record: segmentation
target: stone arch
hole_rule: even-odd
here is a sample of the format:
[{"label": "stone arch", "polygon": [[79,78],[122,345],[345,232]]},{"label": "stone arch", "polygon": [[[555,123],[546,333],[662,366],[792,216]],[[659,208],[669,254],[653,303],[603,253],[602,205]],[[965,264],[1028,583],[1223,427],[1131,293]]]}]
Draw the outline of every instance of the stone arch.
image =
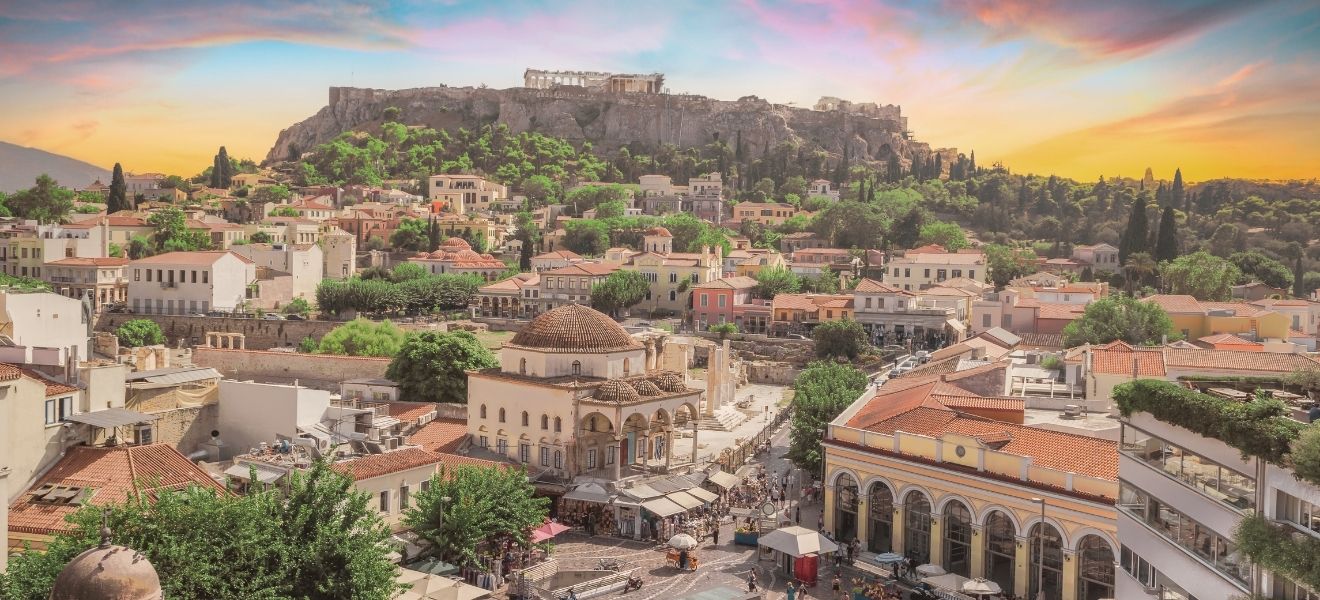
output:
[{"label": "stone arch", "polygon": [[700,419],[698,410],[691,402],[685,402],[676,409],[673,415],[673,422],[676,427],[689,426]]},{"label": "stone arch", "polygon": [[598,411],[594,411],[583,416],[581,421],[583,431],[591,433],[610,433],[616,431],[612,421],[609,417]]},{"label": "stone arch", "polygon": [[653,414],[650,420],[652,427],[666,427],[672,424],[668,411],[663,408],[659,408]]},{"label": "stone arch", "polygon": [[932,505],[933,511],[934,502],[932,494],[925,488],[918,484],[907,484],[898,490],[895,495],[897,502],[906,505],[912,501],[911,494],[916,493],[924,497],[925,500]]},{"label": "stone arch", "polygon": [[869,530],[867,534],[867,550],[876,553],[890,552],[894,549],[893,540],[895,510],[898,500],[894,493],[894,486],[884,478],[873,476],[867,480],[861,489],[866,499],[867,521]]},{"label": "stone arch", "polygon": [[956,501],[962,504],[969,512],[973,522],[976,522],[977,515],[974,508],[974,504],[959,494],[950,493],[942,495],[934,504],[933,509],[934,513],[943,514],[947,505],[951,502]]},{"label": "stone arch", "polygon": [[940,541],[932,539],[932,518],[939,513],[934,513],[930,493],[917,485],[906,486],[900,498],[904,509],[903,513],[904,547],[906,553],[913,557],[916,564],[924,564],[930,561],[932,544]]},{"label": "stone arch", "polygon": [[840,478],[845,475],[851,477],[853,484],[860,486],[861,479],[853,469],[845,467],[831,471],[829,479],[830,479],[829,485],[836,486],[840,483]]},{"label": "stone arch", "polygon": [[994,581],[1005,590],[1013,590],[1016,583],[1016,565],[1017,549],[1020,538],[1024,533],[1020,528],[1016,518],[1012,511],[1000,507],[996,507],[982,512],[982,538],[984,562],[982,571],[987,579]]},{"label": "stone arch", "polygon": [[857,538],[858,514],[861,506],[860,499],[859,477],[850,469],[839,469],[833,473],[831,478],[834,491],[834,516],[833,521],[835,540],[846,541]]},{"label": "stone arch", "polygon": [[479,414],[481,419],[487,419],[487,407],[484,403],[480,405]]},{"label": "stone arch", "polygon": [[1065,546],[1067,549],[1075,551],[1080,549],[1085,538],[1089,536],[1095,536],[1104,541],[1116,557],[1119,553],[1119,544],[1107,533],[1093,527],[1086,526],[1076,529],[1071,536],[1074,541],[1074,545]]},{"label": "stone arch", "polygon": [[[1062,548],[1067,549],[1073,548],[1067,529],[1056,519],[1052,517],[1047,517],[1045,523],[1051,526],[1057,531],[1060,538]],[[1035,525],[1041,522],[1040,515],[1037,513],[1031,518],[1024,522],[1019,530],[1021,536],[1028,536],[1030,531]]]},{"label": "stone arch", "polygon": [[1080,600],[1096,600],[1113,597],[1116,583],[1115,564],[1118,556],[1111,542],[1106,536],[1095,533],[1089,533],[1078,536],[1077,552],[1075,558],[1077,565],[1076,597]]},{"label": "stone arch", "polygon": [[940,502],[941,506],[938,513],[941,517],[942,531],[942,565],[949,573],[953,573],[969,578],[973,567],[971,562],[973,538],[972,534],[975,516],[970,504],[955,497],[946,497]]},{"label": "stone arch", "polygon": [[992,504],[984,507],[979,515],[977,515],[977,523],[983,525],[987,523],[992,513],[996,512],[1003,513],[1013,525],[1015,531],[1019,532],[1023,531],[1022,524],[1015,512],[999,504]]},{"label": "stone arch", "polygon": [[540,426],[542,430],[549,430],[549,426],[550,422],[549,416],[547,414],[543,413],[540,418]]}]

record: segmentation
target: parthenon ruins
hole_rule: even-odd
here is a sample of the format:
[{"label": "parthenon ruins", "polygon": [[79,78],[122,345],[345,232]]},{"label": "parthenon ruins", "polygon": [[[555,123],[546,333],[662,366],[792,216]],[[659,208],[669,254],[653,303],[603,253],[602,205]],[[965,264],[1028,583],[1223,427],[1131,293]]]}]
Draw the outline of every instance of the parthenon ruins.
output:
[{"label": "parthenon ruins", "polygon": [[533,89],[548,89],[558,86],[579,86],[590,89],[614,92],[663,93],[664,75],[660,73],[644,74],[616,74],[604,72],[582,71],[553,71],[526,69],[524,75],[524,86]]}]

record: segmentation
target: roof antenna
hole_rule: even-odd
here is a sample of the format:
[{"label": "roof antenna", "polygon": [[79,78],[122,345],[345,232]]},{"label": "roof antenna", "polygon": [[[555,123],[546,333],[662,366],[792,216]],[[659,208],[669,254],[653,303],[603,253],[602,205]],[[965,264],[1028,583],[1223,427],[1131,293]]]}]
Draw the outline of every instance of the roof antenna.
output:
[{"label": "roof antenna", "polygon": [[109,526],[109,516],[110,510],[108,507],[102,509],[102,526],[100,530],[101,539],[100,541],[99,548],[104,549],[111,547],[111,530]]}]

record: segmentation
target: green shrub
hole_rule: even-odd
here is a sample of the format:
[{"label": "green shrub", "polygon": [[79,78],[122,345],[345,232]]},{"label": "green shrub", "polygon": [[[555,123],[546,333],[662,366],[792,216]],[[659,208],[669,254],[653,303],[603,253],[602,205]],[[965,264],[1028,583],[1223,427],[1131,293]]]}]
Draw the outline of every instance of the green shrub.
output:
[{"label": "green shrub", "polygon": [[134,319],[126,322],[115,330],[115,334],[118,338],[122,347],[137,347],[155,345],[164,343],[165,337],[161,327],[153,321],[146,319]]},{"label": "green shrub", "polygon": [[735,334],[739,332],[736,324],[727,322],[708,326],[708,332],[717,333],[724,335]]},{"label": "green shrub", "polygon": [[1304,425],[1285,416],[1286,406],[1280,401],[1270,398],[1258,398],[1247,403],[1223,399],[1189,390],[1171,382],[1156,380],[1139,380],[1117,386],[1114,391],[1114,396],[1123,415],[1128,416],[1138,412],[1146,412],[1160,420],[1221,441],[1239,450],[1244,457],[1253,456],[1281,466],[1287,466],[1292,442],[1297,439]]},{"label": "green shrub", "polygon": [[1255,563],[1270,570],[1281,573],[1296,582],[1313,589],[1320,589],[1320,539],[1296,531],[1286,526],[1274,525],[1261,516],[1253,515],[1242,519],[1235,534],[1235,540],[1239,548]]},{"label": "green shrub", "polygon": [[1291,456],[1294,472],[1298,478],[1311,482],[1320,482],[1320,426],[1313,425],[1305,428],[1297,440],[1293,443]]}]

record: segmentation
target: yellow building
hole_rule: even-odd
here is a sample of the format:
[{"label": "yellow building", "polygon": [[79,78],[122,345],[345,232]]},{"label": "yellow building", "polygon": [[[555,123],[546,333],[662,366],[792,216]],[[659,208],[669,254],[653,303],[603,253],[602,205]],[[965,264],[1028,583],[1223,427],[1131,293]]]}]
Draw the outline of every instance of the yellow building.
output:
[{"label": "yellow building", "polygon": [[768,226],[777,226],[799,213],[798,209],[791,204],[779,203],[767,203],[743,202],[733,206],[733,220],[737,222],[755,222]]},{"label": "yellow building", "polygon": [[[764,269],[787,269],[787,262],[781,253],[773,251],[755,253],[743,259],[738,261],[733,271],[735,275],[754,278]],[[746,253],[748,251],[734,251]]]},{"label": "yellow building", "polygon": [[722,247],[703,247],[700,252],[692,253],[673,252],[673,235],[663,227],[654,227],[643,236],[643,250],[639,252],[620,248],[611,248],[606,253],[605,264],[618,264],[621,269],[641,273],[651,285],[646,298],[635,307],[643,310],[682,313],[690,309],[691,290],[694,286],[719,279],[722,274]]},{"label": "yellow building", "polygon": [[1203,302],[1189,295],[1153,295],[1146,299],[1160,306],[1168,313],[1174,324],[1174,329],[1182,334],[1186,340],[1195,340],[1210,335],[1227,333],[1236,334],[1248,334],[1258,340],[1288,341],[1291,323],[1289,317],[1264,307],[1242,302]]},{"label": "yellow building", "polygon": [[912,557],[916,565],[931,563],[961,577],[986,577],[1019,597],[1036,597],[1041,572],[1045,599],[1094,600],[1114,597],[1115,566],[1119,552],[1114,504],[1117,494],[1118,452],[1114,441],[1029,427],[979,416],[988,407],[1021,411],[1021,399],[981,397],[934,376],[910,381],[907,377],[866,393],[831,424],[825,439],[824,529],[840,540],[858,540],[864,552],[893,552]]}]

